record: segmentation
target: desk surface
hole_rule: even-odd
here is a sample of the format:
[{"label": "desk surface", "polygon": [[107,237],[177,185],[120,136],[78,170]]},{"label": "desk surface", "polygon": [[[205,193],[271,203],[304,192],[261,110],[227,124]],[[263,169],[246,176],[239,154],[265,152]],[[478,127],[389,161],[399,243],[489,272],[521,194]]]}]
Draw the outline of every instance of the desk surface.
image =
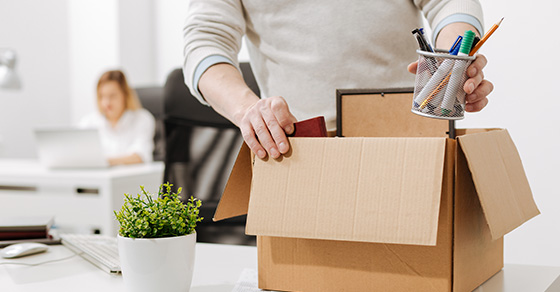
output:
[{"label": "desk surface", "polygon": [[[124,286],[121,276],[114,276],[102,271],[80,257],[75,256],[62,261],[48,263],[37,266],[7,265],[0,265],[0,285],[2,291],[20,292],[35,291],[124,291]],[[198,243],[196,249],[195,271],[193,277],[191,292],[231,292],[244,269],[257,269],[257,252],[255,247]],[[504,269],[473,292],[554,292],[559,290],[546,289],[560,276],[560,267],[548,267],[517,265],[506,265]],[[10,261],[15,262],[38,263],[50,260],[64,258],[74,254],[63,246],[51,246],[50,252]],[[8,261],[4,259],[0,259],[0,264]]]},{"label": "desk surface", "polygon": [[[0,265],[0,290],[13,292],[60,291],[124,291],[124,284],[121,276],[111,275],[99,269],[77,255],[63,261],[48,263],[37,266],[9,265]],[[244,268],[256,269],[257,263],[256,247],[226,245],[206,244],[199,243],[196,248],[195,272],[194,272],[191,292],[219,292],[232,290]],[[49,260],[65,258],[74,254],[62,245],[52,246],[47,253],[11,260],[12,262],[41,263]],[[9,261],[0,258],[0,264]]]},{"label": "desk surface", "polygon": [[155,162],[139,164],[113,166],[105,168],[63,169],[49,169],[39,163],[39,161],[34,159],[0,159],[0,177],[4,181],[8,181],[15,177],[22,177],[29,178],[33,177],[52,178],[65,177],[63,178],[100,177],[110,177],[129,176],[142,173],[157,172],[163,173],[164,166],[164,162]]}]

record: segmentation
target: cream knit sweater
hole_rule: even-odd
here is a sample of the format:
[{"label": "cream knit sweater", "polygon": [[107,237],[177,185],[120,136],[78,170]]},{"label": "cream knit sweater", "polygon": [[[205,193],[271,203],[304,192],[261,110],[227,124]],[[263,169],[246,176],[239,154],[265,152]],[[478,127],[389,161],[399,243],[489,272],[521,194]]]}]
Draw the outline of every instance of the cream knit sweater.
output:
[{"label": "cream knit sweater", "polygon": [[418,46],[411,32],[414,28],[422,26],[421,13],[425,16],[431,26],[435,27],[453,15],[467,15],[481,26],[482,20],[481,6],[477,0],[351,0],[347,1],[325,0],[191,0],[184,30],[184,64],[185,82],[195,96],[206,103],[196,88],[195,72],[201,61],[210,56],[223,56],[238,66],[237,55],[240,49],[242,37],[246,34],[251,63],[262,97],[283,96],[287,101],[293,114],[299,120],[321,115],[325,116],[329,130],[335,129],[336,109],[336,89],[410,87],[414,82],[414,76],[407,71],[406,66],[417,59],[415,51]]}]

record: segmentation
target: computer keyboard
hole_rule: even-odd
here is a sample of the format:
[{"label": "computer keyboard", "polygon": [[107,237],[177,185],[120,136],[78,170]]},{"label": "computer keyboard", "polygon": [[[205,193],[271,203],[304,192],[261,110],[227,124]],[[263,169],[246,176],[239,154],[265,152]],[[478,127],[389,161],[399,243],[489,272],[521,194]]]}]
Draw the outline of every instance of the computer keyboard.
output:
[{"label": "computer keyboard", "polygon": [[120,274],[121,270],[118,253],[117,241],[116,237],[111,237],[102,235],[86,234],[63,234],[59,236],[62,240],[62,244],[106,272],[113,274]]}]

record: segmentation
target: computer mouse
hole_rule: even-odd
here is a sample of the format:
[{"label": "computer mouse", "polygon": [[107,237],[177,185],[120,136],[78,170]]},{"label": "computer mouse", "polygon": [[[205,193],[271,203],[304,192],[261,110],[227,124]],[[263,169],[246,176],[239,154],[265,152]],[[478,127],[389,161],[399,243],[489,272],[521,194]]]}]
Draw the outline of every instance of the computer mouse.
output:
[{"label": "computer mouse", "polygon": [[0,255],[4,258],[16,258],[39,253],[44,252],[48,250],[48,246],[44,244],[38,243],[19,243],[17,244],[13,244],[6,247],[0,250]]}]

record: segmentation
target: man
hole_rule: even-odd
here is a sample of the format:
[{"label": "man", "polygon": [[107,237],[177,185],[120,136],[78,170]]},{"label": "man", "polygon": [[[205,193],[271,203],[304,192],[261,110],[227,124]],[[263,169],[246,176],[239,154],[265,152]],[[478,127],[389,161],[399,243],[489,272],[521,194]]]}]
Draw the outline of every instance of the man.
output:
[{"label": "man", "polygon": [[[286,135],[293,131],[293,123],[299,120],[321,115],[325,116],[329,130],[335,130],[335,89],[340,88],[383,88],[412,86],[415,78],[404,69],[408,65],[408,72],[415,73],[417,63],[407,64],[418,58],[415,53],[417,46],[411,30],[422,25],[421,11],[433,28],[436,48],[449,49],[457,37],[472,29],[477,35],[482,34],[482,10],[477,0],[369,0],[343,1],[296,0],[276,1],[239,0],[191,0],[184,30],[185,82],[197,98],[203,103],[208,104],[239,127],[246,143],[259,158],[269,156],[276,158],[290,150]],[[493,89],[493,85],[485,79],[482,71],[488,61],[480,54],[466,72],[469,77],[464,86],[467,104],[465,110],[472,112],[480,111],[488,102],[486,97]],[[243,35],[247,36],[251,64],[263,98],[259,99],[246,85],[238,69],[237,55],[240,49]]]}]

